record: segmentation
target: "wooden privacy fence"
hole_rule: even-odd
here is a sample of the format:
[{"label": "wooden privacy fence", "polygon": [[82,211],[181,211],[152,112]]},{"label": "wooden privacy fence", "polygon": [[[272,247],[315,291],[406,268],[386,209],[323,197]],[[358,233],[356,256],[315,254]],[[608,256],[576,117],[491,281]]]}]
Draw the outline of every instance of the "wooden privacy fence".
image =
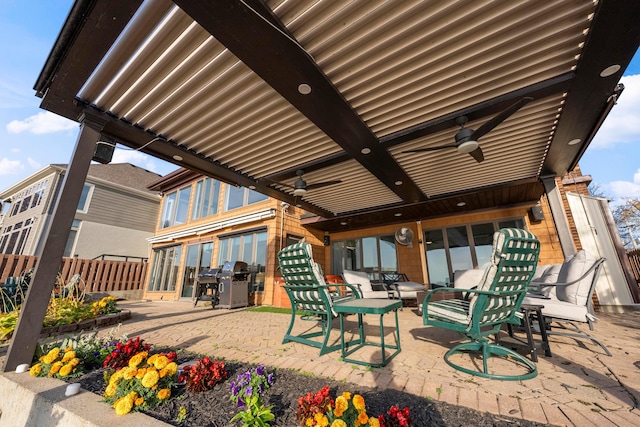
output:
[{"label": "wooden privacy fence", "polygon": [[637,282],[640,284],[640,249],[635,249],[637,250],[628,251],[627,254],[630,263],[633,274]]},{"label": "wooden privacy fence", "polygon": [[[133,262],[102,260],[91,260],[75,258],[63,258],[60,274],[66,284],[74,274],[80,274],[86,288],[86,292],[101,292],[122,291],[141,290],[143,286],[148,266],[148,262]],[[0,254],[0,283],[4,283],[7,277],[14,276],[19,276],[24,272],[36,265],[37,257],[33,256],[11,255]]]}]

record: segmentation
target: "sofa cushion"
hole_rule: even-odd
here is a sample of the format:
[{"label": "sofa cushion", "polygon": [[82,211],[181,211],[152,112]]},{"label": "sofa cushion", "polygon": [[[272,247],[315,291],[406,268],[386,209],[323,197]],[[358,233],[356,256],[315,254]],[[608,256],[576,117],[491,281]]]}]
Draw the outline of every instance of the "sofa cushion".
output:
[{"label": "sofa cushion", "polygon": [[359,286],[359,289],[363,292],[369,292],[373,291],[371,283],[367,273],[358,271],[344,270],[343,273],[343,277],[346,283],[356,286]]},{"label": "sofa cushion", "polygon": [[587,322],[590,316],[587,307],[573,304],[565,301],[561,301],[553,299],[542,299],[527,295],[523,300],[522,304],[539,305],[545,306],[541,309],[543,316],[547,316],[552,318],[556,317],[560,319],[566,319],[581,322]]},{"label": "sofa cushion", "polygon": [[[583,250],[581,250],[573,256],[570,260],[563,263],[558,275],[558,283],[569,283],[577,280],[585,274],[594,263],[597,260],[590,256]],[[591,282],[593,277],[593,272],[574,284],[566,286],[557,286],[556,293],[558,300],[580,305],[586,305],[589,295]]]},{"label": "sofa cushion", "polygon": [[556,286],[544,286],[544,284],[554,284],[558,282],[558,276],[563,264],[553,264],[546,266],[541,266],[542,274],[530,282],[530,286],[533,290],[530,293],[538,294],[548,298],[556,298]]}]

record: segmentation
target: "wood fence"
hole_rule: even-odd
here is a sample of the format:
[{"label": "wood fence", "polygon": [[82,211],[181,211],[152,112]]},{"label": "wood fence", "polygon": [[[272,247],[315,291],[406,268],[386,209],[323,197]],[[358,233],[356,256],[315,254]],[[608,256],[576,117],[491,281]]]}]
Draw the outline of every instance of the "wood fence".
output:
[{"label": "wood fence", "polygon": [[[143,288],[148,266],[148,262],[133,262],[102,260],[91,260],[75,258],[63,258],[59,275],[66,284],[74,274],[80,274],[86,288],[86,292],[103,292],[139,290]],[[7,277],[20,275],[36,265],[37,257],[33,256],[11,255],[0,254],[0,283],[4,283]]]},{"label": "wood fence", "polygon": [[627,254],[630,263],[633,274],[637,282],[640,284],[640,249],[635,249],[637,250],[628,251]]}]

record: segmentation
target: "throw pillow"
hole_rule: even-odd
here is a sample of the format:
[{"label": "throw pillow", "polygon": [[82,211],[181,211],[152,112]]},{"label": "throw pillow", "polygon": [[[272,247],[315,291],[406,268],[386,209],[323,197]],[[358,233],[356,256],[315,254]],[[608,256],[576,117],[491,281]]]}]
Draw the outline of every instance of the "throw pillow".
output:
[{"label": "throw pillow", "polygon": [[[558,283],[570,283],[578,280],[588,271],[595,261],[595,259],[587,254],[583,249],[577,253],[568,261],[562,264],[558,277]],[[565,286],[558,286],[556,290],[556,295],[559,300],[568,302],[579,305],[586,305],[589,294],[593,272],[578,282]]]}]

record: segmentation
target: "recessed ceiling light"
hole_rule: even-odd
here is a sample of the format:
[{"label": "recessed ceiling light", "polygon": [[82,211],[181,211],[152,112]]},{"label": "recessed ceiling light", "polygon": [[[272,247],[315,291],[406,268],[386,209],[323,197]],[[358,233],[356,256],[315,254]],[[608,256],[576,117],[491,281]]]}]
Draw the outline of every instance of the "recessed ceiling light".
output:
[{"label": "recessed ceiling light", "polygon": [[311,93],[312,89],[310,85],[305,83],[303,83],[298,86],[298,90],[300,94],[307,95]]},{"label": "recessed ceiling light", "polygon": [[394,216],[398,217],[402,216],[402,213],[398,212],[399,213],[395,213]]},{"label": "recessed ceiling light", "polygon": [[620,70],[621,66],[617,64],[615,64],[606,68],[600,73],[600,77],[608,77],[614,74]]},{"label": "recessed ceiling light", "polygon": [[365,155],[370,153],[371,151],[371,149],[369,148],[363,148],[361,151],[362,154],[366,154]]},{"label": "recessed ceiling light", "polygon": [[349,223],[342,221],[344,222],[340,222],[340,225],[345,226]]},{"label": "recessed ceiling light", "polygon": [[575,145],[580,143],[581,141],[581,139],[577,138],[576,139],[570,140],[568,143],[568,145]]},{"label": "recessed ceiling light", "polygon": [[403,182],[399,180],[397,181],[395,181],[395,185],[396,185],[398,186],[403,184]]},{"label": "recessed ceiling light", "polygon": [[178,161],[182,161],[183,159],[183,157],[179,155],[174,155],[172,156],[174,160]]},{"label": "recessed ceiling light", "polygon": [[255,190],[256,187],[254,185],[250,185],[248,188],[252,190]]},{"label": "recessed ceiling light", "polygon": [[460,202],[458,202],[457,205],[458,207],[462,207],[466,205],[466,202],[462,201]]},{"label": "recessed ceiling light", "polygon": [[296,207],[300,208],[303,206],[301,204],[297,204]]}]

